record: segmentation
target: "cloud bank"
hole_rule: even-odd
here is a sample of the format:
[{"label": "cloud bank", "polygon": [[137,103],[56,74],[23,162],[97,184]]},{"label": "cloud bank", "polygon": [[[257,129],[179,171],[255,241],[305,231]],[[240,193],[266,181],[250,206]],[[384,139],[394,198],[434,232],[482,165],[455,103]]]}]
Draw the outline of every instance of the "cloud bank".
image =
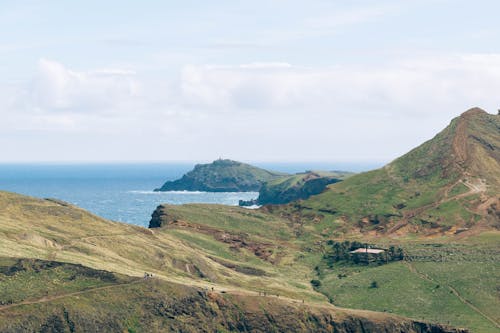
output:
[{"label": "cloud bank", "polygon": [[[155,159],[156,149],[151,142],[168,143],[172,159],[198,159],[220,154],[243,156],[241,148],[262,159],[352,159],[358,157],[387,160],[428,138],[455,116],[470,107],[478,105],[494,112],[499,104],[497,93],[500,89],[500,54],[464,54],[406,59],[378,66],[344,65],[321,67],[303,67],[284,62],[259,62],[236,65],[186,65],[173,74],[153,77],[139,71],[121,68],[75,70],[55,60],[41,59],[31,81],[4,87],[10,98],[3,98],[1,130],[6,132],[31,133],[56,137],[59,133],[84,133],[95,138],[93,146],[107,148],[105,142],[109,135],[142,142],[142,159]],[[189,155],[186,150],[206,151],[199,156]],[[279,154],[270,143],[280,144]],[[392,149],[381,153],[390,141]],[[108,148],[117,151],[115,143]]]}]

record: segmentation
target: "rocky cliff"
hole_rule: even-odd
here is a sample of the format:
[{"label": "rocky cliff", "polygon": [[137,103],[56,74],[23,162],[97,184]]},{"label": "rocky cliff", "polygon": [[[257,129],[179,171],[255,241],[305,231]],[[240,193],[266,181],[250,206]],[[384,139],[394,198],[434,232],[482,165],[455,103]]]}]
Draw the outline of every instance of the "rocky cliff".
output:
[{"label": "rocky cliff", "polygon": [[259,196],[257,200],[257,205],[274,204],[283,204],[302,199],[306,199],[313,195],[319,194],[325,190],[328,185],[341,181],[348,173],[338,173],[314,172],[310,171],[310,172],[301,173],[287,177],[282,178],[264,183],[259,192]]}]

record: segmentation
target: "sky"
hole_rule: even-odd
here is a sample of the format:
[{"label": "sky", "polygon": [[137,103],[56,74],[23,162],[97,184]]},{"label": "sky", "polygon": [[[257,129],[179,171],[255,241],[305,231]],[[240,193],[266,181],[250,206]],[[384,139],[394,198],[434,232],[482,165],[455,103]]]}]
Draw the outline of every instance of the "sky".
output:
[{"label": "sky", "polygon": [[500,105],[500,2],[480,0],[316,1],[272,0],[232,1],[128,1],[0,0],[0,162],[139,162],[208,161],[221,157],[245,161],[274,162],[388,162],[434,136],[454,118],[470,108],[478,106],[495,115]]}]

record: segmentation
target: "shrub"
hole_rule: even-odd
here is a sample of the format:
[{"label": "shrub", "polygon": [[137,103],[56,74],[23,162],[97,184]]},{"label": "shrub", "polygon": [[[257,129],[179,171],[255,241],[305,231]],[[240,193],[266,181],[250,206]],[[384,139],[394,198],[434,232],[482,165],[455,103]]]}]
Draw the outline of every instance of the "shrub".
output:
[{"label": "shrub", "polygon": [[321,286],[321,281],[314,279],[310,281],[311,285],[315,288],[317,288]]}]

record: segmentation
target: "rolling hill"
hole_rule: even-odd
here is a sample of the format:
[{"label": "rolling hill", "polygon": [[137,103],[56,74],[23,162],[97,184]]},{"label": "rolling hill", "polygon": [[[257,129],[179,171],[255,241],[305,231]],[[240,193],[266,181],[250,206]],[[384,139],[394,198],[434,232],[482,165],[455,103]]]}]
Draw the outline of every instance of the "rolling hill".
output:
[{"label": "rolling hill", "polygon": [[148,229],[104,220],[70,204],[52,199],[43,200],[0,191],[0,332],[77,332],[81,331],[126,332],[226,332],[230,331],[261,332],[273,331],[280,332],[359,332],[364,331],[411,332],[466,332],[442,325],[404,318],[396,315],[376,312],[342,309],[333,306],[308,283],[312,273],[307,262],[311,257],[294,237],[288,221],[244,208],[210,205],[169,206],[175,223],[163,228]]}]

